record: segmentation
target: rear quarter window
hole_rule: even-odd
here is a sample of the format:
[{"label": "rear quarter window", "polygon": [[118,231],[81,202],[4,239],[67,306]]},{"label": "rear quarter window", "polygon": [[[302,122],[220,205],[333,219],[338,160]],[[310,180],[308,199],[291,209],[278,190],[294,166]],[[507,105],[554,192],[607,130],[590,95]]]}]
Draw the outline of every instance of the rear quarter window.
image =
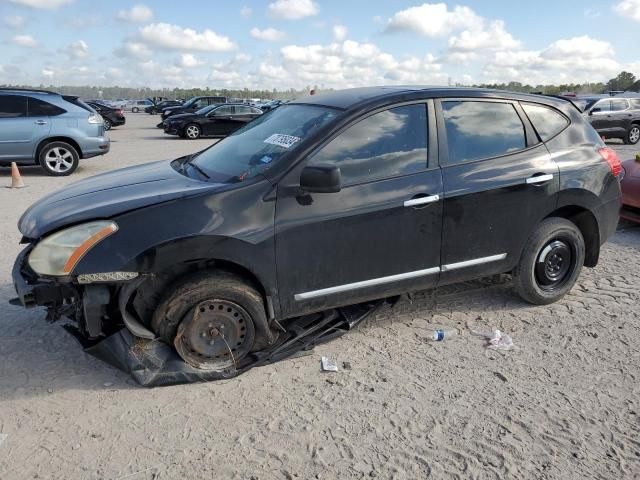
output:
[{"label": "rear quarter window", "polygon": [[546,141],[552,138],[565,129],[569,122],[567,118],[559,112],[549,107],[535,104],[521,103],[522,108],[533,125],[539,136],[542,141]]},{"label": "rear quarter window", "polygon": [[67,112],[66,110],[45,101],[40,100],[36,98],[28,98],[28,115],[32,117],[37,116],[55,116],[60,115]]}]

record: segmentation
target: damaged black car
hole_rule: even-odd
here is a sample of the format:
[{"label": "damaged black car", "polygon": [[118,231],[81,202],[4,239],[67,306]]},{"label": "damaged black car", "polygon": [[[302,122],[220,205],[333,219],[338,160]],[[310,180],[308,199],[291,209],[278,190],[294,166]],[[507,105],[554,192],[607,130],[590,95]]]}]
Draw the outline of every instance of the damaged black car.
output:
[{"label": "damaged black car", "polygon": [[124,327],[136,337],[155,339],[174,347],[183,361],[202,371],[232,371],[247,355],[270,351],[293,320],[313,313],[494,274],[510,273],[517,292],[531,304],[548,304],[561,298],[573,287],[583,266],[592,267],[598,263],[600,247],[616,229],[620,204],[619,160],[570,102],[559,99],[478,89],[374,87],[333,92],[299,99],[268,112],[204,151],[185,157],[122,169],[84,180],[40,200],[26,211],[18,223],[26,246],[15,262],[13,277],[20,305],[47,307],[49,320],[69,317],[86,338],[101,338]]}]

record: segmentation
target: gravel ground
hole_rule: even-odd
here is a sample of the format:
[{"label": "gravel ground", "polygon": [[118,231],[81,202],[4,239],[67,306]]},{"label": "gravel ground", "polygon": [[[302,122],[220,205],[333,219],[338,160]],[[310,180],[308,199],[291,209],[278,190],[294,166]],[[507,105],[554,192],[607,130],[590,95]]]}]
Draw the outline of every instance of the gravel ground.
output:
[{"label": "gravel ground", "polygon": [[[420,293],[378,313],[352,333],[316,349],[312,355],[253,370],[233,380],[146,390],[139,387],[126,375],[89,356],[59,327],[45,324],[43,310],[24,310],[5,303],[13,294],[9,270],[20,247],[16,223],[22,211],[41,196],[77,180],[106,170],[191,153],[210,144],[213,140],[187,141],[165,136],[153,126],[159,117],[129,114],[127,125],[111,131],[112,149],[108,155],[85,161],[71,178],[45,178],[37,168],[21,168],[27,188],[19,190],[0,189],[0,238],[7,247],[0,260],[0,316],[3,334],[0,338],[0,479],[126,479],[220,478],[255,479],[448,478],[623,479],[640,478],[640,325],[638,314],[640,283],[640,228],[624,224],[604,248],[598,268],[584,270],[576,287],[562,302],[546,307],[529,307],[512,294],[507,276]],[[498,328],[512,335],[517,349],[507,352],[490,351],[469,330],[487,330]],[[426,339],[435,326],[462,327],[462,337],[435,345]],[[328,375],[319,371],[320,355],[351,363],[352,369]],[[627,159],[639,149],[613,144]],[[8,184],[8,169],[1,169],[4,180]]]}]

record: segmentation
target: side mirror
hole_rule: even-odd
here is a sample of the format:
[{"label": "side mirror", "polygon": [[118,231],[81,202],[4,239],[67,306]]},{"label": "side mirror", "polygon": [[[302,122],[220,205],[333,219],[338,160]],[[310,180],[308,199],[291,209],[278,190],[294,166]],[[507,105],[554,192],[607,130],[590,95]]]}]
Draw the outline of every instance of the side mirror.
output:
[{"label": "side mirror", "polygon": [[307,166],[302,170],[300,180],[300,187],[304,192],[317,193],[331,193],[340,192],[342,185],[342,181],[340,168],[334,165],[316,165],[314,166]]}]

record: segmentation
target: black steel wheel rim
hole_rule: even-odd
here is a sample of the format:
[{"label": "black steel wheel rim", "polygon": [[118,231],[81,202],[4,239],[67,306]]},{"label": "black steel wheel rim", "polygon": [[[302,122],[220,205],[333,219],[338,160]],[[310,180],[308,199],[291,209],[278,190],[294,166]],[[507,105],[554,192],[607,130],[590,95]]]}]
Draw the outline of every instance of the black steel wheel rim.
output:
[{"label": "black steel wheel rim", "polygon": [[201,302],[185,316],[178,329],[174,344],[179,355],[188,363],[197,368],[209,370],[222,370],[232,368],[237,368],[239,361],[249,353],[254,339],[254,326],[250,316],[240,305],[227,300],[215,299]]},{"label": "black steel wheel rim", "polygon": [[576,253],[574,245],[569,239],[563,238],[555,238],[544,245],[538,255],[534,271],[536,282],[542,290],[550,292],[556,291],[564,287],[574,272],[576,267]]}]

